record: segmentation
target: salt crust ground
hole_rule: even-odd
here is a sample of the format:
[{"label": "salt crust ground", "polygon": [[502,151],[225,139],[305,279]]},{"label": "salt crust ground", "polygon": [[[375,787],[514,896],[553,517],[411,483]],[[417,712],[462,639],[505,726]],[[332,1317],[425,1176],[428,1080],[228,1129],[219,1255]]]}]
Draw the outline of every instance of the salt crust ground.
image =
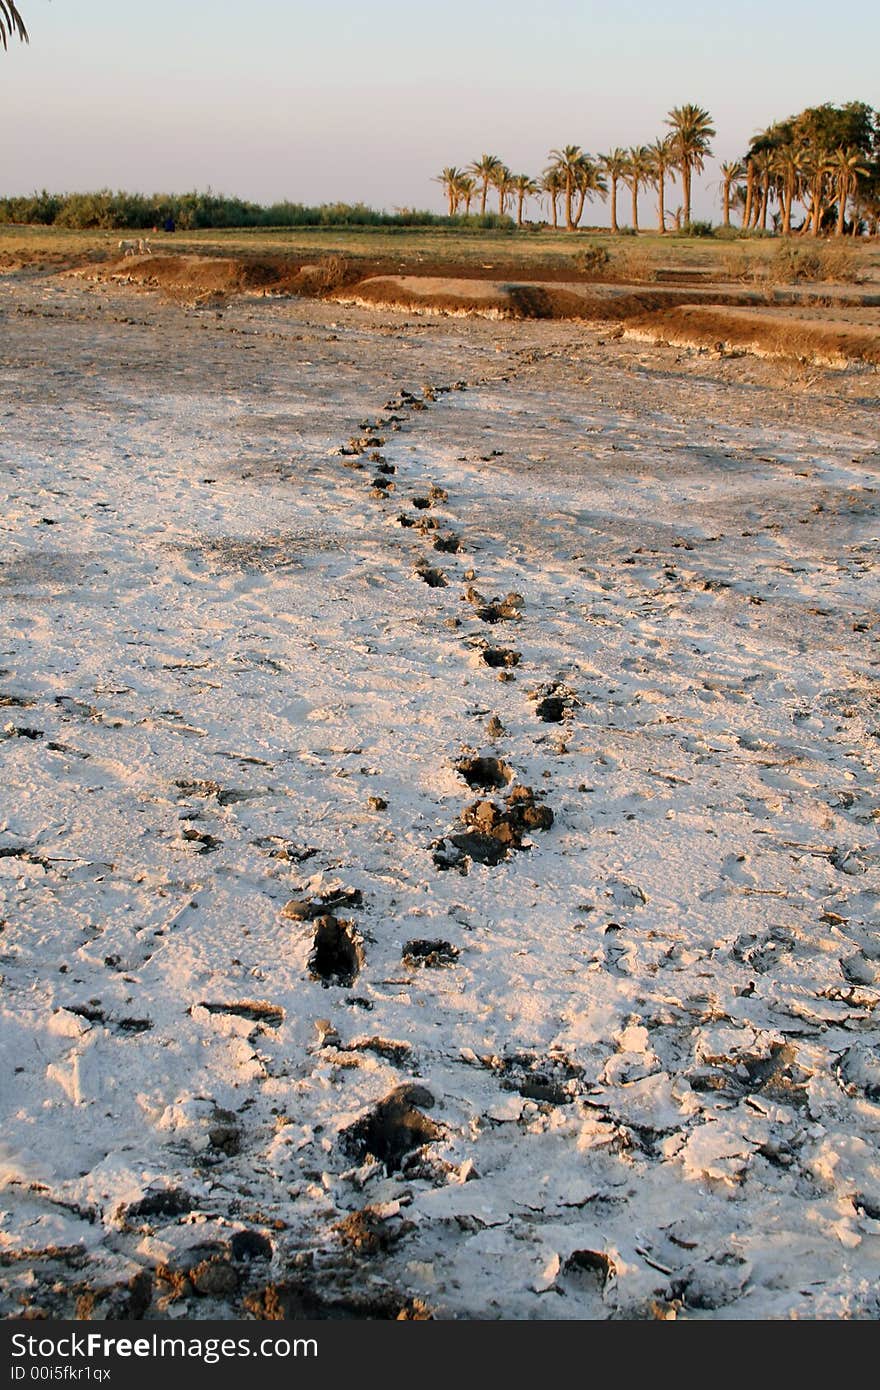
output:
[{"label": "salt crust ground", "polygon": [[[0,376],[3,386],[2,879],[3,1313],[205,1317],[423,1308],[449,1318],[876,1317],[880,1225],[878,984],[877,373],[781,374],[762,362],[606,342],[575,324],[416,321],[311,301],[241,302],[221,314],[163,305],[149,296],[27,274],[0,279]],[[554,823],[499,865],[437,866],[434,853],[475,795],[454,768],[465,752],[497,755],[554,810]],[[364,953],[356,981],[327,985],[309,973],[315,923],[282,915],[285,903],[359,889],[362,904],[338,909]],[[409,1084],[397,1108],[436,1127],[424,1148],[376,1162],[354,1141],[383,1099]],[[522,617],[487,625],[465,596],[469,569],[483,598],[521,593]],[[401,960],[410,939],[444,940],[453,964],[422,969]],[[399,513],[461,535],[460,552],[443,554]],[[540,721],[535,698],[555,687],[566,708],[562,723]],[[518,666],[491,669],[480,656],[487,643],[521,653]],[[374,496],[375,452],[396,470],[388,496]],[[424,559],[449,581],[432,588],[417,573]]]}]

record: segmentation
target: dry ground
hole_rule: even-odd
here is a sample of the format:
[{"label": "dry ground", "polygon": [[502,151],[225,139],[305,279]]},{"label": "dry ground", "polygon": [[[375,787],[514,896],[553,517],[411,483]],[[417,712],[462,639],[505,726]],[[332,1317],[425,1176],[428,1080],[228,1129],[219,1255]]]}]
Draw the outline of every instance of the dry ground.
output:
[{"label": "dry ground", "polygon": [[574,321],[436,317],[264,294],[216,262],[210,279],[163,299],[145,287],[28,270],[0,277],[0,379],[3,387],[2,736],[0,1011],[2,1134],[1,1308],[6,1316],[597,1318],[877,1317],[880,1178],[878,743],[878,374],[862,362],[839,369],[644,343]]}]

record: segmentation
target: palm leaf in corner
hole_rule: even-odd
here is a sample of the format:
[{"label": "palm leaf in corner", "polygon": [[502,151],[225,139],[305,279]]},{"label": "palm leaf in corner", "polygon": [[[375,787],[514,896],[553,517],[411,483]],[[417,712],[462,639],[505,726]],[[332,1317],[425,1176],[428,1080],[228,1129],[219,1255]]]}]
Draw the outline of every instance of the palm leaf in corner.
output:
[{"label": "palm leaf in corner", "polygon": [[24,21],[13,0],[0,0],[0,41],[5,50],[8,46],[8,39],[16,33],[22,42],[28,42],[28,36]]}]

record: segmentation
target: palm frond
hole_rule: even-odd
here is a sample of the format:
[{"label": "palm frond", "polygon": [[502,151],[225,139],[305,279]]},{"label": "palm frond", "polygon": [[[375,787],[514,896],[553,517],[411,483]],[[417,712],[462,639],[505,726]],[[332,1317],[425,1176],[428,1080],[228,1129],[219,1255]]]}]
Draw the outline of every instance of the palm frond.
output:
[{"label": "palm frond", "polygon": [[29,42],[28,35],[23,18],[12,0],[0,0],[0,40],[4,49],[8,49],[8,39],[17,34],[21,42]]}]

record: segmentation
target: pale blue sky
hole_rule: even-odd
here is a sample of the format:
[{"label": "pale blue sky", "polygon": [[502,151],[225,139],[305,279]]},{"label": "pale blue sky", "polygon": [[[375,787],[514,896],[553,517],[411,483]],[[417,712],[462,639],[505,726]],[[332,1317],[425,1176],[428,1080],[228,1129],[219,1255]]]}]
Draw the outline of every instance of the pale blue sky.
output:
[{"label": "pale blue sky", "polygon": [[[615,0],[452,0],[430,7],[394,0],[326,0],[318,5],[289,0],[19,0],[32,43],[0,52],[0,106],[5,134],[0,162],[0,194],[110,187],[147,191],[207,188],[263,201],[363,200],[375,206],[443,207],[442,194],[430,177],[446,164],[464,165],[485,150],[498,154],[516,171],[540,173],[550,147],[577,142],[592,154],[616,144],[646,143],[664,131],[663,119],[670,106],[692,101],[711,110],[718,132],[713,148],[720,159],[738,155],[755,129],[813,103],[857,99],[880,105],[880,4],[875,0],[849,0],[838,9],[816,0],[743,0],[733,6]],[[697,215],[712,213],[718,200],[712,164],[694,204]],[[647,222],[653,198],[644,195],[642,216]]]}]

